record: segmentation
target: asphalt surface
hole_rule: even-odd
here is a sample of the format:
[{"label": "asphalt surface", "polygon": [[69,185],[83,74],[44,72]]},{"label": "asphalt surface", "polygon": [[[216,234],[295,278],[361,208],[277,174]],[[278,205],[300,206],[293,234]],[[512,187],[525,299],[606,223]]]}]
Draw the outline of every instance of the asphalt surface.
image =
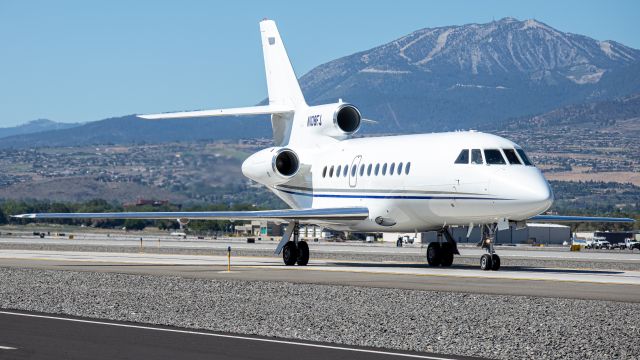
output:
[{"label": "asphalt surface", "polygon": [[0,250],[0,266],[5,267],[118,273],[212,279],[262,281],[275,281],[335,285],[342,285],[486,294],[517,295],[577,299],[640,302],[640,271],[513,267],[505,266],[499,271],[481,271],[475,266],[460,265],[449,268],[432,268],[423,263],[334,261],[330,260],[314,260],[306,267],[286,267],[276,258],[252,257],[231,257],[231,272],[227,271],[227,257],[221,256],[114,253],[99,252],[95,253],[80,252],[17,250]]},{"label": "asphalt surface", "polygon": [[420,359],[443,360],[481,359],[467,357],[369,348],[355,347],[322,343],[249,336],[171,327],[60,316],[37,313],[10,311],[0,311],[0,359],[7,359],[198,359],[325,359]]}]

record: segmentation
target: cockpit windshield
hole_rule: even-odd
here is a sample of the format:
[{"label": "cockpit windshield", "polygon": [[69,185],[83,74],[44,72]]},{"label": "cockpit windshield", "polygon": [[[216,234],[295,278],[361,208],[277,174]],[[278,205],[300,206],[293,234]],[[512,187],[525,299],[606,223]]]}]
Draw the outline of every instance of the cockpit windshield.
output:
[{"label": "cockpit windshield", "polygon": [[533,164],[529,159],[523,150],[519,148],[516,149],[516,150],[518,154],[526,166],[533,166]]},{"label": "cockpit windshield", "polygon": [[487,164],[492,165],[506,164],[506,163],[499,149],[485,149],[484,151],[485,157]]},{"label": "cockpit windshield", "polygon": [[515,165],[522,165],[522,162],[521,162],[513,149],[503,149],[503,151],[506,157],[510,164]]}]

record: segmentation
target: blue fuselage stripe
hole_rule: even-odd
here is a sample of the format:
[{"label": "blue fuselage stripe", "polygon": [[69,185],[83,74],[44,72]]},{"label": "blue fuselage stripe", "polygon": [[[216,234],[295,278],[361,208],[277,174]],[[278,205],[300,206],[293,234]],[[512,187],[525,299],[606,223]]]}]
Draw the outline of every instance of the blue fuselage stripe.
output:
[{"label": "blue fuselage stripe", "polygon": [[320,194],[299,192],[287,190],[279,188],[278,190],[289,194],[321,198],[353,198],[376,199],[396,199],[419,200],[430,200],[434,199],[439,200],[513,200],[511,199],[499,198],[491,197],[493,198],[482,197],[460,196],[428,196],[406,195],[375,195],[353,194],[346,195],[338,194]]}]

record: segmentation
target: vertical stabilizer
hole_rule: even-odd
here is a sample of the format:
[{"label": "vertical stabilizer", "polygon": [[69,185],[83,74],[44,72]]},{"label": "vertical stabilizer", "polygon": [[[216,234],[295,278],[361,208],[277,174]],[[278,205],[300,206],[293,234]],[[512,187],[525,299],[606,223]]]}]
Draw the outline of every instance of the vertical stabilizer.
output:
[{"label": "vertical stabilizer", "polygon": [[260,22],[261,36],[268,90],[269,104],[274,105],[290,106],[296,108],[307,105],[304,98],[299,85],[278,30],[274,21],[270,20],[264,20]]}]

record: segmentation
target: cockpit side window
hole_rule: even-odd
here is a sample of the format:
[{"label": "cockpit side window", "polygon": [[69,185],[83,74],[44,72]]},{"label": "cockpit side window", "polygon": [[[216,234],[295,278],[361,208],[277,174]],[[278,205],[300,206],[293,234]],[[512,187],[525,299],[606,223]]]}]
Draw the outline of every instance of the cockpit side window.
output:
[{"label": "cockpit side window", "polygon": [[485,149],[484,151],[485,157],[487,164],[491,165],[506,164],[506,163],[499,149]]},{"label": "cockpit side window", "polygon": [[472,149],[471,152],[471,164],[483,164],[483,160],[481,150],[479,149]]},{"label": "cockpit side window", "polygon": [[469,162],[469,150],[467,149],[463,149],[465,150],[462,150],[456,160],[455,159],[455,164],[468,164]]},{"label": "cockpit side window", "polygon": [[526,166],[533,166],[533,164],[529,159],[523,150],[518,148],[516,150],[518,154]]},{"label": "cockpit side window", "polygon": [[522,165],[515,152],[513,149],[503,149],[503,151],[508,160],[510,164],[521,165]]}]

